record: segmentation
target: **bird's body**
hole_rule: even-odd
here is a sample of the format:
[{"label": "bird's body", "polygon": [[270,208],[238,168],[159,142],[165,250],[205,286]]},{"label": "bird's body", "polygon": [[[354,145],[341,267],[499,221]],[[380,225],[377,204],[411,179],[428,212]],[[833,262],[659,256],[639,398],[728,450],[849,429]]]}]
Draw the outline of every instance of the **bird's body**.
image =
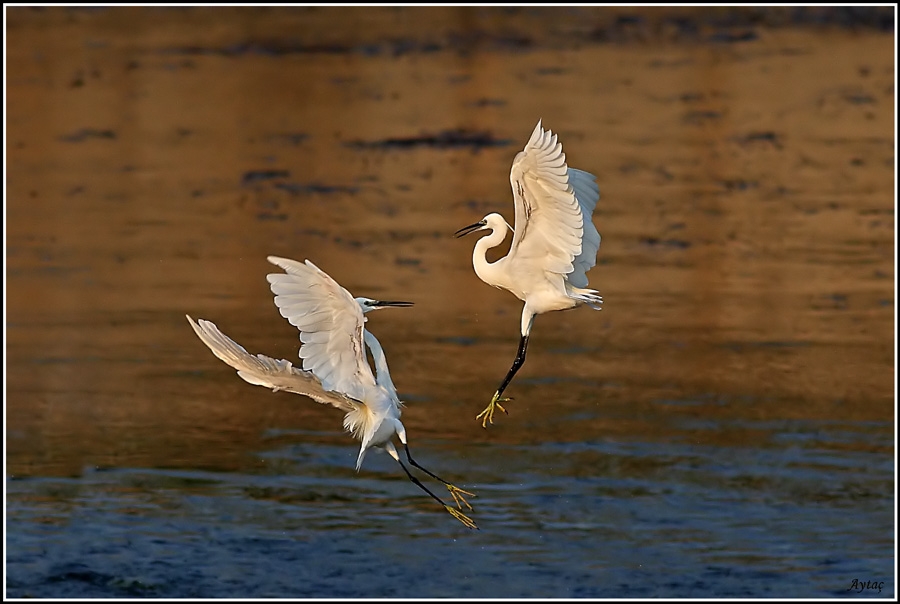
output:
[{"label": "bird's body", "polygon": [[508,290],[525,303],[522,314],[519,350],[512,367],[487,408],[477,418],[483,418],[483,427],[492,419],[495,406],[506,412],[498,403],[504,390],[523,363],[534,316],[548,312],[569,309],[585,303],[599,310],[603,300],[594,289],[588,289],[587,271],[595,265],[601,237],[590,218],[600,197],[594,175],[567,166],[561,144],[552,132],[543,130],[539,121],[523,151],[518,153],[513,162],[510,177],[516,212],[514,235],[509,254],[492,263],[487,261],[485,252],[503,242],[510,226],[499,213],[488,214],[479,222],[457,231],[457,237],[480,230],[491,230],[490,234],[478,240],[473,250],[473,265],[478,278],[492,286]]},{"label": "bird's body", "polygon": [[[383,349],[375,336],[364,328],[365,312],[389,306],[410,306],[404,302],[380,302],[364,298],[354,298],[334,280],[308,260],[303,264],[292,260],[269,256],[269,260],[287,272],[267,275],[281,314],[300,330],[302,368],[294,367],[290,361],[251,354],[223,333],[211,322],[187,317],[195,332],[217,357],[237,370],[240,377],[251,384],[301,394],[345,411],[343,427],[361,442],[356,468],[360,469],[367,451],[374,447],[384,448],[401,466],[410,480],[443,505],[448,512],[470,528],[478,528],[464,513],[445,504],[412,475],[402,462],[392,440],[395,434],[403,445],[410,463],[446,485],[458,506],[468,505],[463,495],[473,495],[443,480],[417,464],[410,456],[405,429],[400,419],[402,404],[391,379]],[[366,358],[365,347],[369,349],[376,369],[377,379]]]}]

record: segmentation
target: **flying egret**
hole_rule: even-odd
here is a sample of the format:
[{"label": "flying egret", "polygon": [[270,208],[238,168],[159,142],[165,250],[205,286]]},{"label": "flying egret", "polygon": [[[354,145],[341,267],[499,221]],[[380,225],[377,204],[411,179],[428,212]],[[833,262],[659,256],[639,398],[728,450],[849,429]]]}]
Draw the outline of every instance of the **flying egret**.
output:
[{"label": "flying egret", "polygon": [[[404,427],[400,420],[402,405],[390,376],[384,352],[378,340],[364,328],[365,313],[379,308],[409,306],[408,302],[378,301],[366,298],[353,298],[350,293],[308,260],[303,264],[293,260],[271,256],[267,259],[287,272],[266,275],[282,316],[300,330],[302,369],[294,367],[290,361],[274,359],[260,354],[252,355],[224,334],[210,321],[187,318],[195,332],[215,356],[237,370],[240,377],[251,384],[301,394],[346,412],[342,426],[361,442],[356,468],[358,472],[368,449],[382,447],[398,462],[410,480],[438,502],[455,518],[471,529],[478,526],[461,510],[463,505],[473,509],[464,496],[475,496],[449,483],[418,464],[411,456]],[[414,476],[402,461],[391,439],[396,434],[404,447],[409,463],[445,485],[459,509],[446,504]],[[364,344],[369,348],[377,373],[377,380],[366,358]]]},{"label": "flying egret", "polygon": [[486,251],[501,244],[506,236],[509,225],[500,214],[491,213],[478,222],[456,231],[456,238],[479,230],[491,230],[490,234],[479,239],[474,248],[473,265],[477,276],[489,285],[507,290],[524,302],[521,320],[521,336],[518,351],[512,366],[486,409],[477,416],[485,428],[489,420],[492,424],[495,407],[506,413],[501,395],[525,360],[527,344],[535,315],[586,304],[597,310],[601,310],[602,298],[596,290],[588,289],[587,271],[594,266],[601,238],[591,219],[599,197],[595,176],[587,172],[567,167],[562,147],[553,132],[543,130],[540,119],[524,149],[518,153],[512,164],[510,178],[515,204],[515,229],[509,253],[492,264],[486,260]]}]

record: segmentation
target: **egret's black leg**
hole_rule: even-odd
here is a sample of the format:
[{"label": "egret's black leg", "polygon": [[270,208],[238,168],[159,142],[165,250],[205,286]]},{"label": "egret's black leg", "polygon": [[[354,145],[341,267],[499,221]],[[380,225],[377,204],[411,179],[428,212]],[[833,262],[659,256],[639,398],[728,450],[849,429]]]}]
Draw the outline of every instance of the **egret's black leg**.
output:
[{"label": "egret's black leg", "polygon": [[483,427],[486,427],[488,421],[493,424],[492,420],[495,406],[505,413],[507,413],[506,409],[498,402],[505,402],[510,399],[500,397],[526,359],[526,353],[529,336],[524,334],[520,340],[519,347],[515,359],[511,368],[507,374],[498,390],[494,394],[492,399],[487,408],[478,415],[476,419],[483,419]]},{"label": "egret's black leg", "polygon": [[[403,469],[410,481],[420,488],[433,498],[453,516],[469,528],[478,529],[477,525],[467,516],[458,510],[446,504],[415,477],[398,458],[396,458],[402,469]],[[407,454],[408,457],[408,449]]]},{"label": "egret's black leg", "polygon": [[405,441],[403,444],[409,463],[445,485],[448,489],[456,502],[457,506],[461,508],[461,503],[465,505],[471,510],[473,509],[471,505],[466,500],[463,495],[467,495],[473,497],[477,496],[472,493],[463,490],[450,483],[436,475],[417,463],[411,456],[408,445]]},{"label": "egret's black leg", "polygon": [[403,463],[398,460],[398,462],[408,477],[410,481],[423,490],[443,506],[447,505],[443,501],[432,492],[417,478],[409,471]]},{"label": "egret's black leg", "polygon": [[512,366],[496,393],[494,398],[498,399],[502,394],[511,381],[514,376],[525,361],[527,345],[530,337],[526,335],[521,337],[517,353]]}]

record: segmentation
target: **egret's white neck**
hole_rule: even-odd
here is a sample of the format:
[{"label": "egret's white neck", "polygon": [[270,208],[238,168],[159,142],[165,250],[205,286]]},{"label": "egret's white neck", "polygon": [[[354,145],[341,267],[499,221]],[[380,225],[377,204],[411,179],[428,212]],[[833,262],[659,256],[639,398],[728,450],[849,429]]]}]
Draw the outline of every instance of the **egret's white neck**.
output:
[{"label": "egret's white neck", "polygon": [[479,239],[474,248],[473,255],[473,267],[478,277],[483,281],[495,287],[502,287],[505,283],[505,274],[501,269],[501,265],[505,258],[498,259],[496,262],[491,263],[487,261],[486,256],[487,251],[501,244],[505,238],[509,228],[502,221],[499,225],[491,227],[491,233]]},{"label": "egret's white neck", "polygon": [[368,346],[374,362],[376,370],[376,380],[378,384],[385,387],[392,395],[396,396],[396,390],[391,378],[383,349],[376,337],[366,330],[364,330],[364,342]]}]

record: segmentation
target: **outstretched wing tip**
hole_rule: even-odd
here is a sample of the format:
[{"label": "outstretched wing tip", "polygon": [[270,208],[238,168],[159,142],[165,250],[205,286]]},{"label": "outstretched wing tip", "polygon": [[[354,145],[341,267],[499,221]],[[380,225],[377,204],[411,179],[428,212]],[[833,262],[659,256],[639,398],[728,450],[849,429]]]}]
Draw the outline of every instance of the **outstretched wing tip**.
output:
[{"label": "outstretched wing tip", "polygon": [[545,131],[542,126],[542,118],[539,119],[533,131],[525,148],[526,151],[531,147],[538,145],[545,133]]},{"label": "outstretched wing tip", "polygon": [[297,262],[290,259],[277,256],[273,255],[270,255],[266,257],[269,262],[286,270],[286,266]]},{"label": "outstretched wing tip", "polygon": [[199,337],[201,331],[209,328],[206,328],[206,324],[211,322],[200,319],[194,320],[189,314],[185,314],[185,316],[192,328]]},{"label": "outstretched wing tip", "polygon": [[220,331],[212,322],[199,319],[199,325],[192,322],[192,326],[200,339],[216,357],[237,371],[239,377],[250,384],[267,387],[277,391],[282,390],[306,396],[318,402],[328,404],[348,412],[358,409],[363,403],[340,392],[329,391],[313,373],[294,367],[291,362],[283,359],[276,359],[260,354],[254,355],[247,352],[245,348]]},{"label": "outstretched wing tip", "polygon": [[516,210],[516,228],[509,256],[521,254],[544,258],[545,271],[568,275],[586,264],[591,253],[596,257],[597,245],[593,243],[595,226],[585,226],[585,221],[590,221],[599,196],[595,176],[589,173],[569,168],[558,135],[544,127],[540,118],[525,149],[514,158],[510,176]]}]

